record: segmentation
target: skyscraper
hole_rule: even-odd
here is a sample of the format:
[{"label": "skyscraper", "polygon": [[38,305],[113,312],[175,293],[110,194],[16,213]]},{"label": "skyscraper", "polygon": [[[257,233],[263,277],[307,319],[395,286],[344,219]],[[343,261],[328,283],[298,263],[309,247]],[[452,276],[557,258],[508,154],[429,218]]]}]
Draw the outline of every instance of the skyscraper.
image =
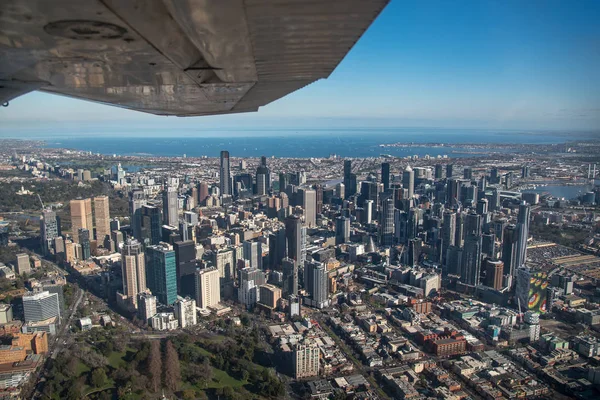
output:
[{"label": "skyscraper", "polygon": [[302,224],[300,219],[295,215],[291,215],[285,219],[285,231],[287,243],[287,256],[292,259],[299,263],[304,259],[301,254],[303,250],[302,235]]},{"label": "skyscraper", "polygon": [[530,207],[524,200],[519,206],[519,212],[517,218],[518,241],[517,250],[517,268],[520,267],[525,266],[526,260],[527,242],[529,229],[530,215]]},{"label": "skyscraper", "polygon": [[466,215],[464,223],[464,236],[465,238],[470,235],[474,235],[477,236],[481,235],[482,231],[482,223],[481,216],[472,211]]},{"label": "skyscraper", "polygon": [[206,269],[198,270],[195,275],[196,295],[196,303],[198,307],[205,309],[216,305],[221,301],[220,284],[220,276],[219,271],[215,268],[208,268]]},{"label": "skyscraper", "polygon": [[443,166],[440,164],[436,164],[435,167],[434,176],[435,180],[441,180],[443,177]]},{"label": "skyscraper", "polygon": [[336,244],[340,244],[345,243],[349,241],[350,233],[350,219],[344,216],[336,217],[336,223],[335,227],[336,231]]},{"label": "skyscraper", "polygon": [[381,181],[383,185],[384,191],[389,189],[390,187],[390,164],[386,162],[385,162],[381,164]]},{"label": "skyscraper", "polygon": [[238,301],[251,309],[260,299],[259,286],[266,283],[265,274],[260,270],[247,267],[240,270],[240,281],[238,291]]},{"label": "skyscraper", "polygon": [[40,231],[41,241],[42,247],[44,254],[48,254],[54,243],[54,239],[59,236],[58,220],[55,212],[48,209],[43,211],[40,220]]},{"label": "skyscraper", "polygon": [[221,151],[220,156],[220,184],[219,188],[222,195],[232,195],[231,181],[230,166],[229,151]]},{"label": "skyscraper", "polygon": [[404,171],[403,174],[403,188],[407,189],[408,191],[408,199],[412,199],[414,195],[414,172],[412,168],[411,168],[409,164]]},{"label": "skyscraper", "polygon": [[141,208],[141,232],[140,236],[145,245],[158,245],[162,238],[161,221],[161,210],[157,207],[144,204]]},{"label": "skyscraper", "polygon": [[481,261],[481,235],[468,234],[465,239],[463,255],[462,256],[462,262],[463,266],[460,281],[468,285],[476,286],[480,284]]},{"label": "skyscraper", "polygon": [[193,275],[196,273],[196,252],[195,243],[190,240],[186,241],[178,241],[173,243],[173,248],[175,253],[176,261],[177,281],[178,293],[183,297],[187,296],[191,297],[195,297],[195,288]]},{"label": "skyscraper", "polygon": [[122,248],[121,257],[122,270],[123,288],[123,294],[127,296],[137,309],[137,294],[146,291],[147,287],[146,280],[145,259],[141,243],[134,239],[128,239]]},{"label": "skyscraper", "polygon": [[90,231],[86,229],[80,228],[78,231],[78,242],[81,246],[82,252],[82,259],[85,260],[89,259],[91,256],[90,232]]},{"label": "skyscraper", "polygon": [[383,201],[381,214],[380,229],[380,242],[381,246],[387,247],[391,247],[393,245],[394,233],[394,201],[392,198],[388,198]]},{"label": "skyscraper", "polygon": [[257,241],[244,241],[243,245],[244,259],[248,260],[250,268],[262,269],[262,244]]},{"label": "skyscraper", "polygon": [[290,295],[296,295],[298,291],[298,270],[296,262],[292,259],[287,257],[282,260],[283,278],[283,295],[286,297]]},{"label": "skyscraper", "polygon": [[267,165],[266,158],[265,156],[261,156],[261,161],[256,173],[256,194],[260,196],[267,194],[270,188],[270,171]]},{"label": "skyscraper", "polygon": [[305,289],[310,293],[310,299],[307,299],[311,306],[318,308],[325,308],[328,304],[328,288],[327,271],[324,264],[316,261],[306,263],[304,271],[304,279]]},{"label": "skyscraper", "polygon": [[322,185],[318,184],[319,185],[315,185],[316,203],[316,213],[320,215],[323,211],[323,204],[324,190]]},{"label": "skyscraper", "polygon": [[166,225],[174,226],[174,227],[178,226],[178,196],[177,189],[171,186],[167,186],[163,192],[162,196],[163,206],[163,223]]},{"label": "skyscraper", "polygon": [[344,172],[343,181],[345,196],[342,198],[347,198],[353,195],[357,192],[357,180],[356,175],[352,173],[352,160],[344,160]]},{"label": "skyscraper", "polygon": [[502,289],[503,283],[503,274],[504,266],[501,260],[486,259],[486,286],[491,287],[497,290]]},{"label": "skyscraper", "polygon": [[305,220],[305,225],[310,228],[316,226],[316,194],[315,190],[309,189],[303,189],[303,203],[302,205],[304,210]]},{"label": "skyscraper", "polygon": [[177,283],[176,260],[175,253],[167,243],[161,243],[158,245],[146,247],[145,252],[147,286],[156,297],[160,303],[167,305],[171,305],[177,300]]},{"label": "skyscraper", "polygon": [[456,222],[456,213],[450,210],[446,210],[443,215],[442,236],[442,257],[445,265],[448,265],[445,263],[446,259],[447,251],[450,246],[454,246],[455,242]]},{"label": "skyscraper", "polygon": [[502,248],[502,259],[504,266],[504,274],[514,277],[518,268],[518,254],[517,250],[518,242],[518,230],[516,225],[512,224],[505,227],[503,235]]},{"label": "skyscraper", "polygon": [[454,165],[452,164],[447,164],[446,167],[446,178],[448,179],[452,177],[453,177],[453,169]]},{"label": "skyscraper", "polygon": [[204,205],[206,200],[209,196],[209,191],[208,184],[205,182],[200,182],[198,185],[198,205]]},{"label": "skyscraper", "polygon": [[78,232],[80,228],[87,229],[93,232],[93,221],[92,204],[91,199],[79,199],[70,201],[70,208],[73,239],[76,243],[78,240]]},{"label": "skyscraper", "polygon": [[[94,199],[94,208],[96,228],[96,238],[99,243],[103,243],[106,237],[109,236],[111,231],[110,226],[109,197],[108,196],[96,196]],[[91,228],[86,228],[89,229],[91,232]]]},{"label": "skyscraper", "polygon": [[141,231],[142,229],[142,206],[146,204],[146,199],[143,190],[139,189],[135,189],[129,193],[129,206],[130,220],[133,237],[138,240],[143,240]]}]

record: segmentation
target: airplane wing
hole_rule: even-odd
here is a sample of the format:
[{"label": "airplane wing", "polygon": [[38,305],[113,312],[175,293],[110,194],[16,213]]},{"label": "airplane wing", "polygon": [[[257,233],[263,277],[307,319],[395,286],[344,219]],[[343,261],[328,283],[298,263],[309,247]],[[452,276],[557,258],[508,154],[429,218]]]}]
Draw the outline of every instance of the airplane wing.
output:
[{"label": "airplane wing", "polygon": [[194,116],[257,111],[259,107],[278,99],[319,79],[327,78],[390,0],[3,0],[0,4],[0,103],[5,103],[23,94],[36,90],[79,98],[160,115]]}]

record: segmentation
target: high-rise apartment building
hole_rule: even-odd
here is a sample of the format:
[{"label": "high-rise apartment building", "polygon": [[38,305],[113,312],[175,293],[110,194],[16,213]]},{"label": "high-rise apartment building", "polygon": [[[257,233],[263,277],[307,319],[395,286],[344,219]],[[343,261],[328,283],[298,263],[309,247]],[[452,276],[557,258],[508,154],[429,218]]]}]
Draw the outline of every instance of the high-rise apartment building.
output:
[{"label": "high-rise apartment building", "polygon": [[336,222],[335,226],[336,232],[336,244],[340,244],[348,242],[350,238],[350,218],[344,216],[336,217]]},{"label": "high-rise apartment building", "polygon": [[141,243],[134,239],[128,239],[126,243],[123,246],[121,253],[122,274],[123,284],[123,293],[137,309],[137,295],[142,292],[145,292],[147,288],[146,275],[145,258]]},{"label": "high-rise apartment building", "polygon": [[530,213],[530,207],[524,200],[519,206],[519,212],[517,218],[517,229],[518,233],[517,240],[517,268],[520,267],[525,266],[526,261],[527,243],[529,233]]},{"label": "high-rise apartment building", "polygon": [[258,241],[245,241],[243,244],[244,259],[248,260],[250,268],[262,269],[262,244]]},{"label": "high-rise apartment building", "polygon": [[138,306],[137,313],[139,319],[145,323],[149,323],[150,318],[157,314],[157,297],[148,292],[142,292],[137,294],[137,302]]},{"label": "high-rise apartment building", "polygon": [[403,174],[403,188],[408,190],[408,198],[411,199],[414,197],[414,184],[415,186],[414,177],[414,172],[412,168],[411,168],[409,164],[404,171]]},{"label": "high-rise apartment building", "polygon": [[294,346],[293,353],[294,378],[299,379],[318,376],[319,372],[320,348],[314,343],[301,343]]},{"label": "high-rise apartment building", "polygon": [[217,304],[221,301],[220,282],[220,273],[215,267],[199,270],[195,273],[196,299],[196,303],[199,308],[205,309],[213,306]]},{"label": "high-rise apartment building", "polygon": [[40,232],[42,249],[44,254],[48,254],[53,247],[54,239],[59,236],[59,231],[58,220],[55,212],[49,209],[43,211],[40,220]]},{"label": "high-rise apartment building", "polygon": [[187,297],[185,298],[179,297],[175,303],[174,308],[174,313],[179,323],[179,328],[184,328],[196,325],[197,321],[196,304],[196,300]]},{"label": "high-rise apartment building", "polygon": [[178,196],[177,189],[171,186],[167,186],[163,192],[162,196],[163,206],[163,224],[176,227],[178,224]]},{"label": "high-rise apartment building", "polygon": [[394,200],[391,198],[387,198],[382,202],[382,206],[380,215],[380,242],[381,246],[386,247],[390,247],[393,245],[394,235],[394,211],[395,213]]},{"label": "high-rise apartment building", "polygon": [[317,308],[323,308],[328,306],[328,286],[327,271],[324,264],[316,261],[306,263],[304,271],[304,279],[305,289],[310,293],[310,299],[306,299],[310,305]]}]

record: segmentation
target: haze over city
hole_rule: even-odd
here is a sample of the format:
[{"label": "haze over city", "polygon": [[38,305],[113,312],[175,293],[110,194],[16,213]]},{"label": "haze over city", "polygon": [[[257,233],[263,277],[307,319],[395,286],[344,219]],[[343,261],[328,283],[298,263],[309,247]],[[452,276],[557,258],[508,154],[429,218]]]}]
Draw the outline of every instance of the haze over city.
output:
[{"label": "haze over city", "polygon": [[366,0],[167,0],[148,2],[129,0],[12,0],[0,4],[0,141],[0,399],[69,400],[269,400],[273,399],[370,400],[422,399],[451,400],[597,400],[600,396],[600,53],[599,1],[410,1]]}]

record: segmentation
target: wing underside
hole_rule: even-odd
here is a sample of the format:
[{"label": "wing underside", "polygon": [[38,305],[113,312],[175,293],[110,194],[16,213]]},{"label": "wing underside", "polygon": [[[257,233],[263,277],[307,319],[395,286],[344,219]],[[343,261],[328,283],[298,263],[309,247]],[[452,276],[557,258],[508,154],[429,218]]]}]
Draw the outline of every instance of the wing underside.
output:
[{"label": "wing underside", "polygon": [[5,0],[0,3],[0,102],[4,103],[35,89],[161,115],[194,116],[256,111],[259,107],[278,99],[319,79],[327,78],[390,0],[72,0]]}]

